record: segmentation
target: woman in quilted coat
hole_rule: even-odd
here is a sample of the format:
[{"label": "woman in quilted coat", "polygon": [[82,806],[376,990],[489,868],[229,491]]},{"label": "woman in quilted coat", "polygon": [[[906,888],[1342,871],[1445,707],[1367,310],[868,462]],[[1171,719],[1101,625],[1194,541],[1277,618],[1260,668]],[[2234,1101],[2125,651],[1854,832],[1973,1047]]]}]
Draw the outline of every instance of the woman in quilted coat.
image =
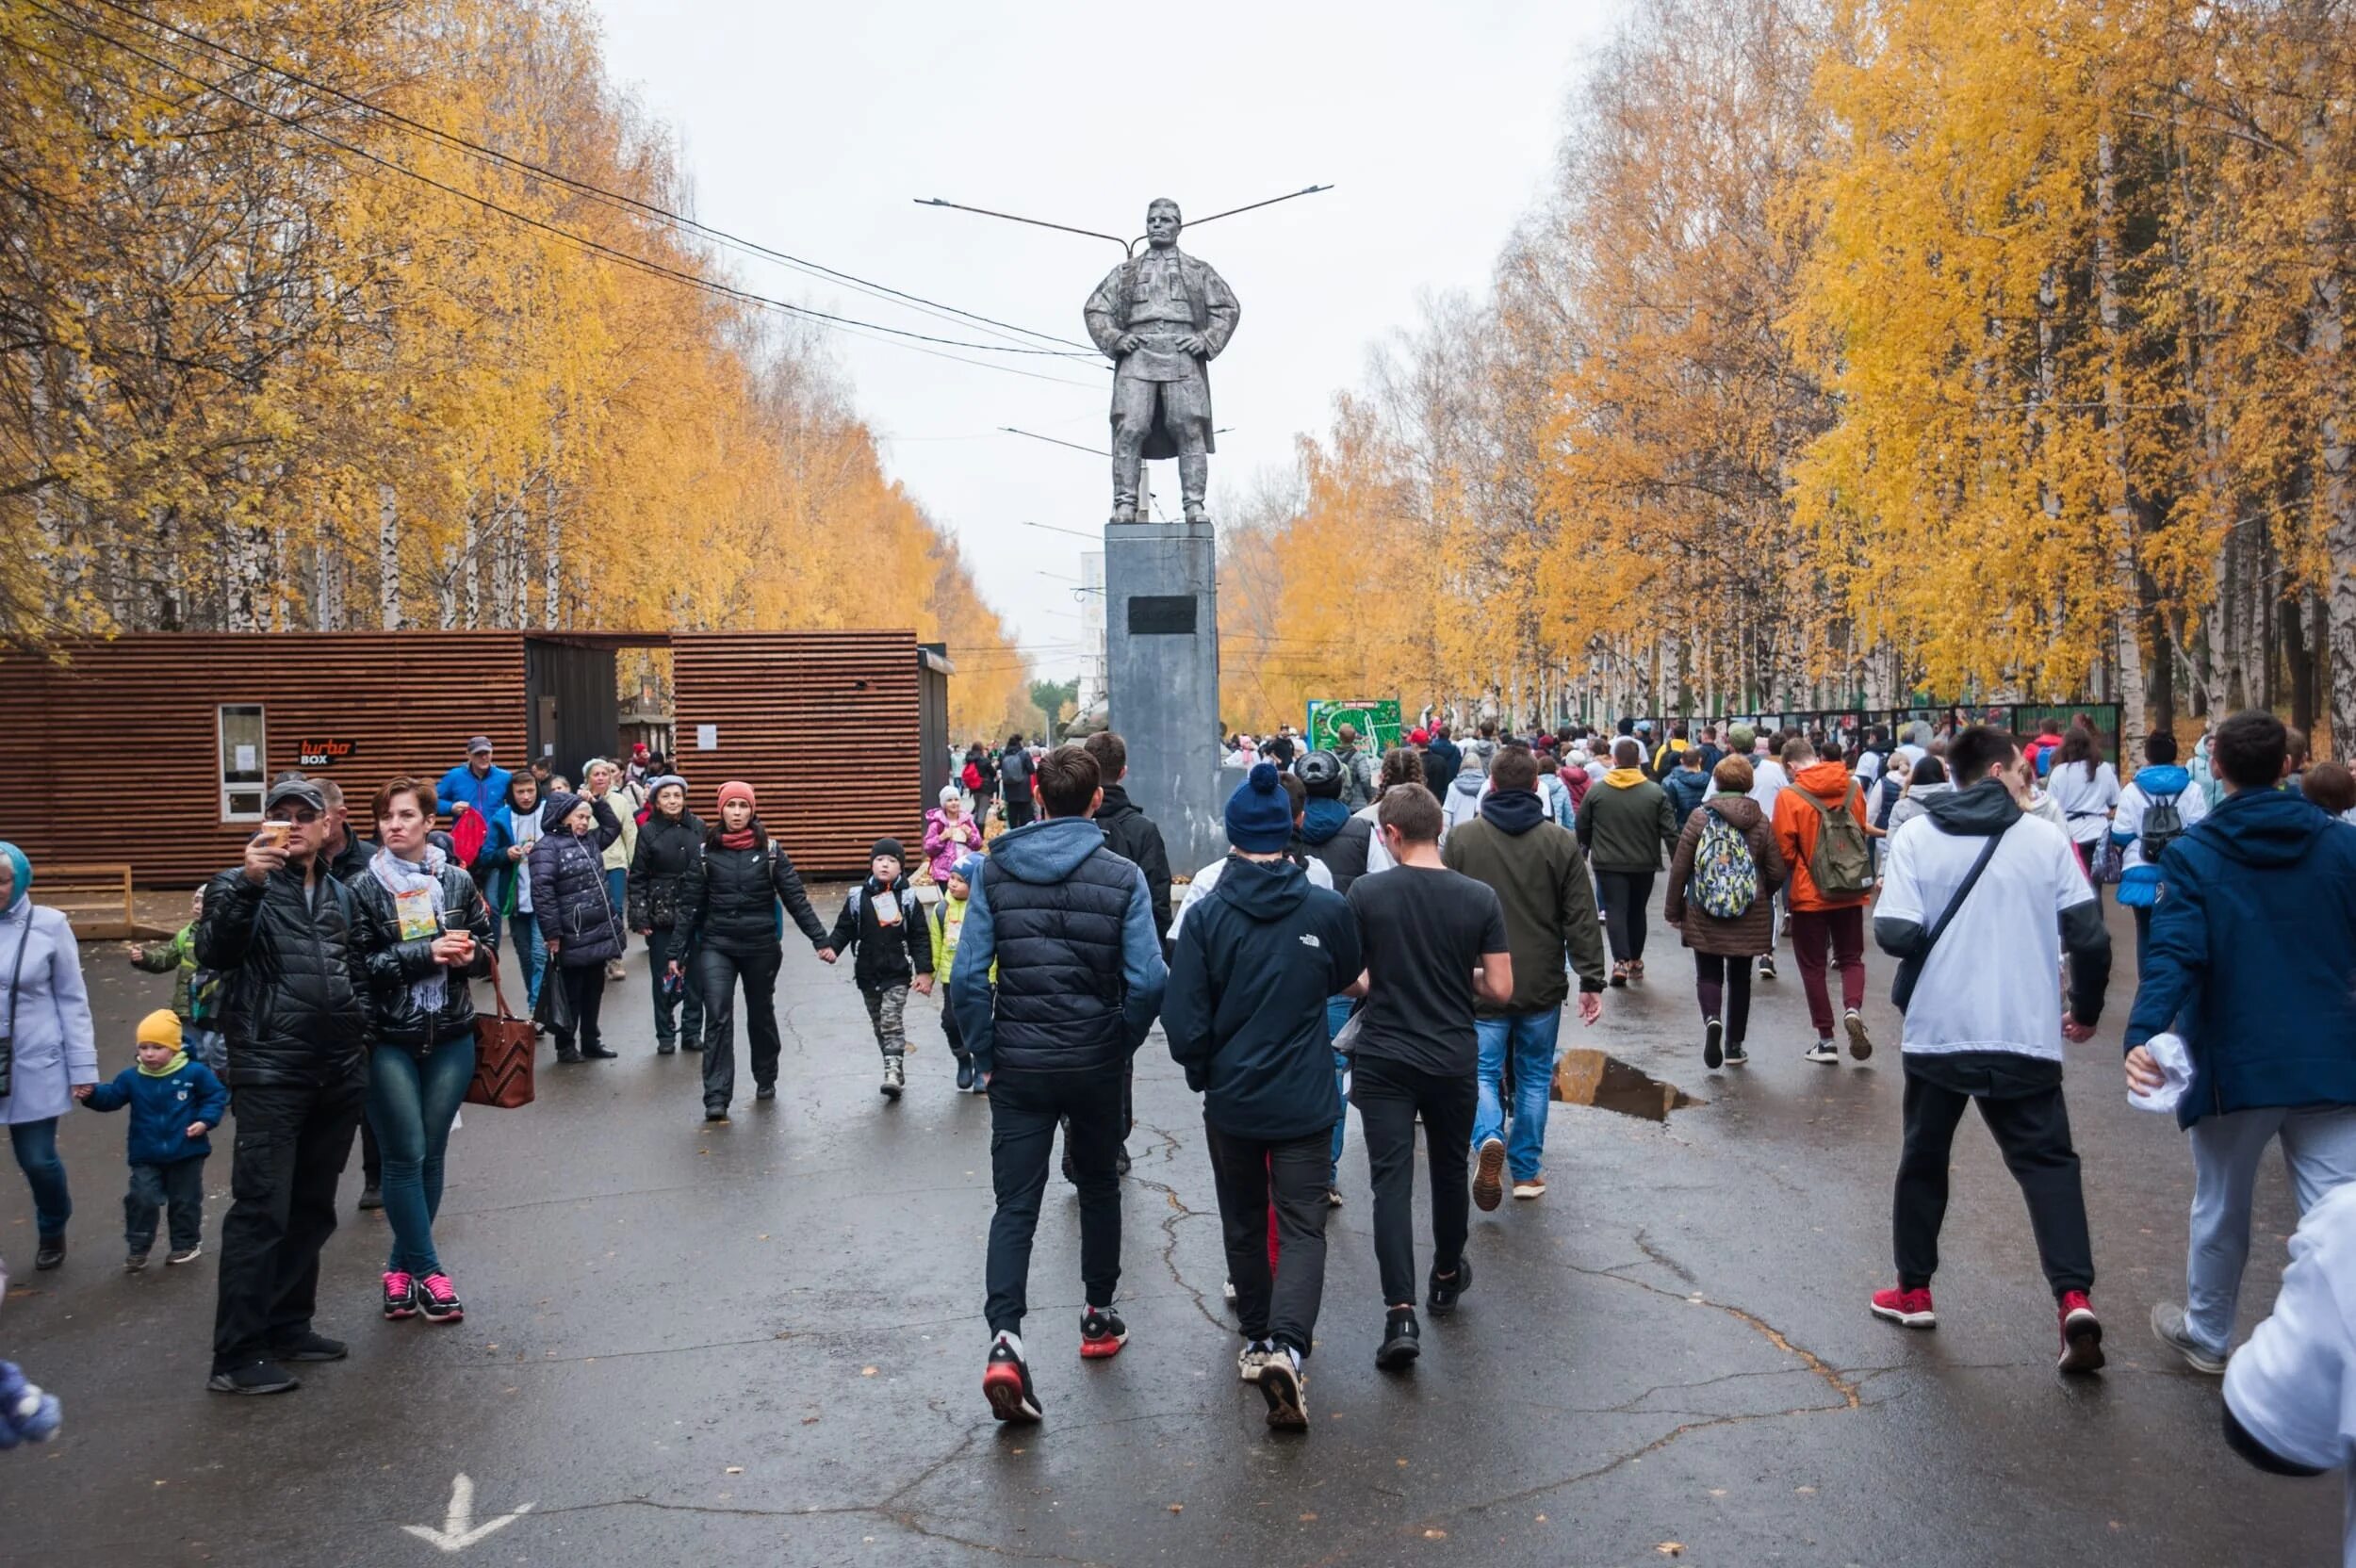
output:
[{"label": "woman in quilted coat", "polygon": [[1719,761],[1711,776],[1715,791],[1684,825],[1674,852],[1665,898],[1664,920],[1681,932],[1683,944],[1694,954],[1697,993],[1705,1028],[1705,1068],[1746,1065],[1745,1040],[1753,956],[1770,950],[1773,934],[1773,895],[1788,874],[1770,821],[1748,793],[1755,780],[1748,760],[1731,755]]},{"label": "woman in quilted coat", "polygon": [[543,817],[548,827],[527,856],[537,923],[552,972],[548,984],[562,984],[567,1004],[557,1015],[574,1026],[570,1029],[550,1028],[560,1064],[615,1055],[602,1045],[599,1019],[608,961],[619,956],[623,945],[622,911],[614,906],[602,865],[603,851],[621,836],[618,821],[606,802],[556,790],[550,794]]}]

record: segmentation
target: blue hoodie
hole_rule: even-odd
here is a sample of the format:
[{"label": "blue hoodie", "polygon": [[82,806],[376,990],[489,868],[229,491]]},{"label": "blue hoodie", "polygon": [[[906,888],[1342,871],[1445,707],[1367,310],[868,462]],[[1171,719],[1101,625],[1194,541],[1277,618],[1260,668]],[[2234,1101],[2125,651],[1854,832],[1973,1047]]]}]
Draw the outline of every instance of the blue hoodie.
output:
[{"label": "blue hoodie", "polygon": [[220,1123],[227,1109],[228,1091],[213,1071],[200,1061],[188,1056],[178,1069],[156,1077],[142,1073],[135,1063],[107,1083],[94,1086],[85,1106],[91,1111],[107,1112],[128,1106],[131,1112],[127,1139],[127,1160],[131,1165],[166,1165],[210,1155],[209,1136],[187,1137],[186,1128],[201,1119],[208,1129]]},{"label": "blue hoodie", "polygon": [[2166,849],[2142,976],[2123,1042],[2130,1051],[2174,1024],[2189,1045],[2195,1071],[2177,1116],[2187,1128],[2203,1116],[2253,1108],[2356,1104],[2356,832],[2296,794],[2268,790],[2233,793]]},{"label": "blue hoodie", "polygon": [[[1142,872],[1106,849],[1104,831],[1093,820],[1072,817],[1042,820],[1004,833],[991,845],[980,879],[973,881],[949,984],[949,1000],[978,1074],[993,1071],[997,1001],[991,986],[991,967],[1000,957],[996,919],[988,894],[991,881],[1000,874],[1032,886],[1065,882],[1093,855],[1103,850],[1116,865],[1127,867],[1133,886],[1122,919],[1121,939],[1124,989],[1121,1009],[1126,1050],[1131,1054],[1147,1036],[1159,1011],[1168,975]],[[1002,969],[998,984],[1007,986],[1009,974]]]}]

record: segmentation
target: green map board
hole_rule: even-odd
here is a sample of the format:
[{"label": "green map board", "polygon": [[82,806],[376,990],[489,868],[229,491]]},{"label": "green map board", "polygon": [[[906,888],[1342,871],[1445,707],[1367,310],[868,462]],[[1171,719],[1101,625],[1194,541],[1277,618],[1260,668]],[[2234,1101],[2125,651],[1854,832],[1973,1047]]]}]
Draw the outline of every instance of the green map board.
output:
[{"label": "green map board", "polygon": [[1350,723],[1358,732],[1362,748],[1378,755],[1404,743],[1404,729],[1399,703],[1397,699],[1361,700],[1310,700],[1306,730],[1312,749],[1330,749],[1333,743],[1333,728],[1343,722]]}]

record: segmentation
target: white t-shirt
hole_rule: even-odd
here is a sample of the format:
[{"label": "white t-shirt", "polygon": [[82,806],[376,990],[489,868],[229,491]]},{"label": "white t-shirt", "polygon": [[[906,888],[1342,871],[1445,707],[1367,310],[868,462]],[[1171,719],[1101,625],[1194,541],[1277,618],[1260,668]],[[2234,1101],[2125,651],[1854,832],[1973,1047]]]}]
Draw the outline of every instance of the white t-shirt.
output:
[{"label": "white t-shirt", "polygon": [[[2047,822],[2026,814],[2006,829],[1992,859],[1923,966],[1905,1017],[1901,1051],[1924,1054],[1999,1050],[2057,1062],[2062,1061],[2059,913],[2095,897],[2066,835]],[[1986,837],[1950,835],[1926,815],[1909,822],[1887,839],[1883,891],[1873,915],[1914,922],[1926,930],[1938,923],[1987,842]]]},{"label": "white t-shirt", "polygon": [[1860,785],[1869,786],[1880,776],[1884,763],[1883,754],[1869,749],[1859,757],[1854,770],[1855,776]]},{"label": "white t-shirt", "polygon": [[[2133,835],[2124,848],[2121,863],[2122,870],[2146,864],[2142,850],[2141,834],[2143,819],[2149,801],[2136,783],[2131,781],[2120,792],[2110,831]],[[2185,830],[2205,818],[2209,811],[2205,793],[2196,782],[2189,782],[2180,793],[2171,798]]]},{"label": "white t-shirt", "polygon": [[[1223,857],[1196,873],[1175,912],[1168,935],[1174,941],[1178,937],[1186,913],[1201,899],[1207,896],[1216,886],[1221,872],[1232,857]],[[1313,886],[1332,890],[1333,885],[1331,872],[1320,859],[1311,857],[1304,872]]]},{"label": "white t-shirt", "polygon": [[1783,790],[1790,786],[1790,776],[1780,762],[1772,759],[1759,759],[1754,761],[1754,785],[1748,796],[1762,811],[1772,822],[1777,797]]},{"label": "white t-shirt", "polygon": [[2319,1468],[2349,1467],[2344,1494],[2343,1568],[2356,1568],[2356,1465],[2348,1464],[2356,1449],[2356,1184],[2341,1184],[2310,1206],[2289,1242],[2291,1263],[2282,1274],[2274,1310],[2227,1364],[2223,1398],[2240,1424],[2259,1444],[2284,1460]]},{"label": "white t-shirt", "polygon": [[2118,804],[2121,791],[2116,773],[2110,762],[2099,762],[2090,775],[2086,763],[2054,764],[2044,786],[2065,815],[2070,839],[2077,842],[2098,842],[2108,830],[2108,814]]}]

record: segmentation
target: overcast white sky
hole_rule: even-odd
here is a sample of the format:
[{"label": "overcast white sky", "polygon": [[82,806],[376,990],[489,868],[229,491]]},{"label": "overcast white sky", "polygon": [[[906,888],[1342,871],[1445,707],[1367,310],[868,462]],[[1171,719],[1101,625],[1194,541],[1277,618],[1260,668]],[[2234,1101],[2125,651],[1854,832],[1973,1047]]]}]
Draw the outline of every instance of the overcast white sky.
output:
[{"label": "overcast white sky", "polygon": [[[933,196],[1116,234],[1139,234],[1148,199],[1168,193],[1193,218],[1316,183],[1335,190],[1186,232],[1181,244],[1219,270],[1243,304],[1239,332],[1212,372],[1219,435],[1212,488],[1241,491],[1262,466],[1288,464],[1295,433],[1324,429],[1334,391],[1359,381],[1369,347],[1414,319],[1421,293],[1484,286],[1498,250],[1550,172],[1567,94],[1612,21],[1613,0],[1361,0],[1350,5],[1210,0],[1164,7],[1040,0],[1007,6],[739,0],[599,0],[610,72],[681,135],[701,220],[830,267],[992,317],[1085,341],[1079,307],[1120,253],[1110,244],[912,204]],[[1081,384],[1030,381],[836,333],[826,335],[882,447],[887,469],[960,540],[986,596],[1014,622],[1048,677],[1074,672],[1079,621],[1068,586],[1040,572],[1077,580],[1084,540],[1022,525],[1101,531],[1110,496],[1104,459],[995,432],[1006,425],[1102,448],[1110,378],[1088,362],[972,354]],[[745,287],[823,310],[963,339],[978,334],[767,263],[739,261]],[[1175,465],[1150,469],[1166,508],[1176,511]]]}]

